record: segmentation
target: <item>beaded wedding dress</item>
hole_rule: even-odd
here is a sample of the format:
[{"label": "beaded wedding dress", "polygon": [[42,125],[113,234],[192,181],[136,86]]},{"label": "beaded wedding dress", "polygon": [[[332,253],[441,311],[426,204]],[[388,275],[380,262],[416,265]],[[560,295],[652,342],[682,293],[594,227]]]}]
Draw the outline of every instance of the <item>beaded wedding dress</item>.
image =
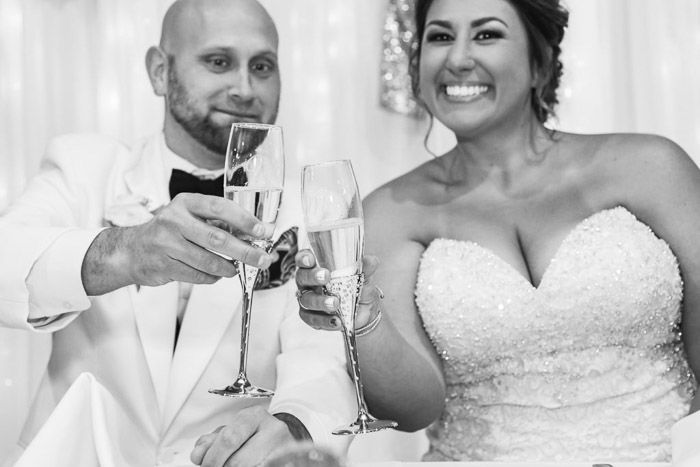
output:
[{"label": "beaded wedding dress", "polygon": [[669,246],[623,207],[598,212],[579,223],[566,237],[546,271],[539,286],[534,288],[522,275],[490,251],[472,242],[435,239],[423,253],[416,288],[416,301],[426,330],[442,360],[447,386],[446,406],[441,418],[427,430],[431,445],[425,460],[502,461],[670,461],[670,426],[687,413],[696,385],[686,360],[679,329],[682,283],[677,262]]}]

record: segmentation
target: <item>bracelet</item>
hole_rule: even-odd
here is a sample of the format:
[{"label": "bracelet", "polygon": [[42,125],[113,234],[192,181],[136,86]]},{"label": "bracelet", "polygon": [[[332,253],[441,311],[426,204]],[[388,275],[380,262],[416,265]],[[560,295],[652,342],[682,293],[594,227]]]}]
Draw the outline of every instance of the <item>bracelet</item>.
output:
[{"label": "bracelet", "polygon": [[379,308],[377,315],[369,322],[363,326],[355,330],[355,337],[361,337],[366,335],[373,331],[377,327],[381,321],[382,317],[382,310],[383,309]]}]

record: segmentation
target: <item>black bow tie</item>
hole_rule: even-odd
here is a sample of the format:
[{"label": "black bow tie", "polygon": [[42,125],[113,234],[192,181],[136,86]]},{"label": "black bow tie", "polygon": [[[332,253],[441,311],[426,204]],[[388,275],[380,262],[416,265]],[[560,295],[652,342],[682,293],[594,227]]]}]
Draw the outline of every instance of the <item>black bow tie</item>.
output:
[{"label": "black bow tie", "polygon": [[223,195],[223,175],[213,179],[201,179],[191,174],[178,169],[173,168],[169,184],[169,190],[171,199],[181,192],[192,193],[197,193],[222,197]]}]

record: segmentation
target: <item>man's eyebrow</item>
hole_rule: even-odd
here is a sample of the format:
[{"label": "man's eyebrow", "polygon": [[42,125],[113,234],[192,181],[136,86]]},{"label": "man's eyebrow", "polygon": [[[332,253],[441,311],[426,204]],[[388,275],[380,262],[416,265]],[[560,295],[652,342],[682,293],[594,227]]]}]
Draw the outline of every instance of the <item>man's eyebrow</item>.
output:
[{"label": "man's eyebrow", "polygon": [[[233,47],[221,46],[211,46],[213,47],[208,47],[200,51],[197,55],[201,56],[205,56],[215,54],[224,54],[228,55],[233,56],[237,55],[237,49]],[[262,50],[254,54],[254,57],[263,57],[277,59],[278,55],[276,51],[269,49],[271,50]]]},{"label": "man's eyebrow", "polygon": [[230,54],[234,51],[232,49],[228,47],[218,46],[215,46],[211,47],[207,47],[201,50],[197,55],[202,56],[204,56],[212,54]]},{"label": "man's eyebrow", "polygon": [[269,58],[277,60],[278,56],[276,52],[271,50],[267,51],[262,51],[254,55],[257,57],[268,58]]}]

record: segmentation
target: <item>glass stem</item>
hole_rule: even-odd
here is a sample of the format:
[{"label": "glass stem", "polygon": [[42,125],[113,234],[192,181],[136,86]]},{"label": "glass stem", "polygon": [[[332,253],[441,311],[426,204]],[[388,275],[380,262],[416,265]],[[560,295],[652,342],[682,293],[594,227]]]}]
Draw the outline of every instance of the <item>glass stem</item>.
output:
[{"label": "glass stem", "polygon": [[259,269],[241,263],[239,274],[242,287],[242,315],[241,338],[239,373],[238,377],[239,381],[247,381],[247,364],[248,344],[250,331],[251,313],[252,307],[254,286],[258,275]]},{"label": "glass stem", "polygon": [[359,364],[358,359],[358,354],[354,329],[354,320],[352,320],[353,327],[350,327],[343,325],[344,340],[346,348],[346,353],[350,359],[350,363],[355,391],[358,407],[358,421],[365,421],[367,418],[368,412],[364,398],[363,386],[361,381]]}]

